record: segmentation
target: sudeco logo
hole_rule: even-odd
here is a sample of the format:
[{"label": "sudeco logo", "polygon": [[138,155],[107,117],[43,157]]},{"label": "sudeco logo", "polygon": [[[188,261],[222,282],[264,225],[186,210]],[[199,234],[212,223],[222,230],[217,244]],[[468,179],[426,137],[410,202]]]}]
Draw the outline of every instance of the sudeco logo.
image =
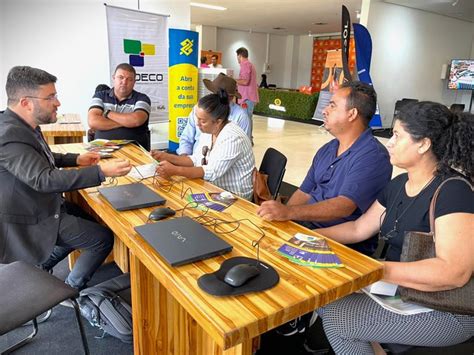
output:
[{"label": "sudeco logo", "polygon": [[193,51],[193,40],[186,39],[179,44],[181,44],[180,55],[184,54],[187,56],[189,56]]},{"label": "sudeco logo", "polygon": [[141,41],[137,40],[128,39],[124,39],[123,41],[124,53],[129,54],[129,64],[135,67],[144,67],[144,60],[145,56],[155,55],[155,45],[151,44],[142,43]]}]

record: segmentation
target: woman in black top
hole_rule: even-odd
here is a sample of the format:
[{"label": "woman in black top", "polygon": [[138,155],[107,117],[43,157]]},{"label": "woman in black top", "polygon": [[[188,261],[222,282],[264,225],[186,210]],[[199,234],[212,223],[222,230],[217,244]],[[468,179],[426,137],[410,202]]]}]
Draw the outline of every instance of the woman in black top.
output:
[{"label": "woman in black top", "polygon": [[262,78],[261,82],[259,86],[259,88],[268,88],[267,79],[267,75],[265,74],[261,74],[261,78]]},{"label": "woman in black top", "polygon": [[[392,164],[408,171],[393,179],[365,214],[355,221],[319,230],[323,234],[345,244],[360,242],[372,236],[379,231],[389,246],[384,267],[384,281],[423,291],[434,291],[448,290],[463,286],[471,279],[474,268],[474,195],[471,185],[461,180],[451,180],[442,187],[435,208],[436,257],[415,262],[399,262],[405,231],[429,231],[429,205],[434,192],[443,180],[452,175],[461,173],[469,182],[473,182],[473,144],[474,114],[453,113],[443,105],[432,102],[420,102],[406,106],[396,119],[392,137],[387,145]],[[424,346],[446,346],[462,342],[474,336],[474,317],[437,311],[412,315],[400,315],[384,309],[364,294],[353,294],[318,310],[323,319],[324,330],[336,354],[368,354],[375,353],[370,343],[393,343]]]}]

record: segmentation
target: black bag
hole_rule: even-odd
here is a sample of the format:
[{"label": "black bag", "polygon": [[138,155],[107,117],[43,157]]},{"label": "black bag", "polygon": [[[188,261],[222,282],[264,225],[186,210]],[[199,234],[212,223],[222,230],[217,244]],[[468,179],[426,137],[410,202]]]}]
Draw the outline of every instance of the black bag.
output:
[{"label": "black bag", "polygon": [[[462,287],[444,291],[428,292],[416,290],[411,288],[399,287],[402,300],[409,302],[417,303],[437,310],[469,315],[474,315],[474,304],[473,300],[474,290],[474,277],[471,275],[470,281]],[[458,179],[467,183],[473,189],[472,185],[465,179],[458,177],[453,177],[447,179],[440,184],[435,193],[431,201],[429,212],[430,226],[430,233],[411,231],[406,231],[400,260],[403,262],[411,262],[435,257],[435,232],[434,215],[436,200],[441,188],[447,181]]]},{"label": "black bag", "polygon": [[126,343],[131,343],[133,340],[133,333],[130,284],[130,275],[127,273],[101,283],[95,286],[84,289],[80,292],[80,296],[77,300],[79,305],[82,316],[86,318],[90,324],[101,329],[112,336],[117,338]]}]

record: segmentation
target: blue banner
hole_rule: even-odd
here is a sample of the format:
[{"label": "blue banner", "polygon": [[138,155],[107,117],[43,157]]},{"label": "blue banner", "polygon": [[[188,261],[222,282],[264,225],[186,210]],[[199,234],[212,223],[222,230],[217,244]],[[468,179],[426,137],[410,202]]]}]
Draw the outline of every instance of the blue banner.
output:
[{"label": "blue banner", "polygon": [[[373,85],[372,80],[370,76],[370,71],[372,48],[372,42],[371,37],[367,29],[362,25],[354,23],[353,26],[355,43],[356,55],[356,62],[358,73],[359,80],[368,84]],[[369,125],[374,128],[375,127],[379,128],[382,127],[381,117],[379,112],[378,103],[376,112],[370,122]]]},{"label": "blue banner", "polygon": [[170,29],[169,34],[169,102],[169,151],[175,152],[179,145],[179,138],[187,122],[188,116],[194,106],[198,100],[198,32],[178,29]]}]

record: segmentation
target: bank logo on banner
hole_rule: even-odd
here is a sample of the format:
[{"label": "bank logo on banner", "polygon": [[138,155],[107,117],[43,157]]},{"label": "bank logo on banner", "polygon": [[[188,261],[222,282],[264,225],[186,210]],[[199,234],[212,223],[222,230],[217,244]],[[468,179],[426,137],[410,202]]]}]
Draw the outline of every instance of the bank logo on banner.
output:
[{"label": "bank logo on banner", "polygon": [[129,59],[129,64],[135,67],[144,67],[145,63],[144,62],[145,55],[150,56],[155,54],[155,44],[149,44],[143,43],[139,40],[127,39],[123,39],[123,49],[126,54],[130,54]]},{"label": "bank logo on banner", "polygon": [[188,56],[193,53],[193,41],[189,39],[186,39],[180,43],[181,47],[180,51],[180,55],[184,54],[187,56]]}]

